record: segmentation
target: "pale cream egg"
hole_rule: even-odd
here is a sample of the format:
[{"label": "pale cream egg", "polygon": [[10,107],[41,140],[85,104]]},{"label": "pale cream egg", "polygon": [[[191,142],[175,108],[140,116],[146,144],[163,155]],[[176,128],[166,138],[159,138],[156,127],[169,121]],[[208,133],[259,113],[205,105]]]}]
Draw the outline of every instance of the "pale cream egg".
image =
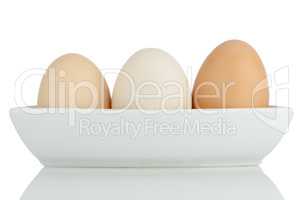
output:
[{"label": "pale cream egg", "polygon": [[141,109],[145,110],[170,109],[191,109],[191,93],[188,81],[182,68],[173,57],[164,51],[159,49],[147,48],[139,51],[129,58],[123,67],[116,80],[113,92],[112,101],[112,109]]}]

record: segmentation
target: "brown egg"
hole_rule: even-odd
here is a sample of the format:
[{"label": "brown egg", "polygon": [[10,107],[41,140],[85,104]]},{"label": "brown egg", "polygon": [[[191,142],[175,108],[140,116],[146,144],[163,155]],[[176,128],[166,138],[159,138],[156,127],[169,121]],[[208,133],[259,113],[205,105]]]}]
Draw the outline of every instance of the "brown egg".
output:
[{"label": "brown egg", "polygon": [[193,108],[234,108],[267,107],[269,102],[269,94],[266,73],[263,64],[256,51],[248,44],[242,41],[236,40],[231,40],[223,43],[214,49],[208,57],[207,57],[198,73],[197,77],[194,84],[192,100],[193,104]]},{"label": "brown egg", "polygon": [[67,54],[58,58],[50,65],[41,82],[38,98],[38,107],[62,107],[85,108],[111,108],[111,99],[109,90],[106,81],[94,63],[85,57],[78,54]]}]

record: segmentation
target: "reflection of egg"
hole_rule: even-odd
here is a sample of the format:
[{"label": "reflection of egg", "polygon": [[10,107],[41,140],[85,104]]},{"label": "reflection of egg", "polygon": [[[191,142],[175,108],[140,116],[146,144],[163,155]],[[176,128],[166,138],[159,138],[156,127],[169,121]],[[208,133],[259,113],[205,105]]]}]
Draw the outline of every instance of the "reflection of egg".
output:
[{"label": "reflection of egg", "polygon": [[204,62],[196,78],[193,90],[193,108],[220,108],[227,107],[225,108],[248,107],[268,107],[269,97],[268,88],[265,70],[263,65],[257,53],[251,46],[244,42],[237,40],[231,40],[226,42],[225,42],[214,49]]},{"label": "reflection of egg", "polygon": [[156,49],[144,49],[137,52],[131,57],[129,59],[124,66],[117,79],[114,87],[112,99],[112,108],[121,109],[121,108],[138,109],[182,109],[191,108],[191,96],[188,81],[181,67],[174,58],[162,50]]},{"label": "reflection of egg", "polygon": [[106,82],[102,75],[95,65],[95,64],[83,56],[76,54],[67,54],[60,57],[51,64],[47,70],[46,74],[43,77],[40,87],[38,99],[38,107],[66,107],[89,108],[110,108],[111,102],[109,90]]}]

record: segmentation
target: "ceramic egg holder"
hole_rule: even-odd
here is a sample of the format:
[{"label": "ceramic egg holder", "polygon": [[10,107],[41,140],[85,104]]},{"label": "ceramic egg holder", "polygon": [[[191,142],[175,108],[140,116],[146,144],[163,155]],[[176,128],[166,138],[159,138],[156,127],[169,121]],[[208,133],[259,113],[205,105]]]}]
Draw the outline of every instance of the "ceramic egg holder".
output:
[{"label": "ceramic egg holder", "polygon": [[234,166],[251,166],[258,165],[266,155],[272,151],[286,132],[292,117],[292,109],[285,107],[276,107],[245,109],[210,109],[174,110],[166,111],[150,110],[145,112],[140,110],[109,110],[65,109],[61,111],[54,108],[20,107],[11,109],[10,114],[15,127],[21,138],[30,151],[39,159],[42,164],[48,167],[201,167]]}]

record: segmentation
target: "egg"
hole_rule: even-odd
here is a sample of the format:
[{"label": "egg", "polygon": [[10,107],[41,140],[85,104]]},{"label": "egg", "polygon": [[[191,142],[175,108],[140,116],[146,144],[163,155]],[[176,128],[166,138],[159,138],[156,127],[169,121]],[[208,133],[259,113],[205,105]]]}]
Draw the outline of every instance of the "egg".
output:
[{"label": "egg", "polygon": [[174,109],[187,109],[191,108],[191,93],[188,81],[183,70],[174,58],[167,53],[159,49],[147,48],[148,49],[143,49],[137,52],[128,59],[118,76],[114,86],[112,98],[112,109],[141,109],[145,110]]},{"label": "egg", "polygon": [[240,108],[263,107],[267,107],[269,102],[269,96],[267,76],[262,62],[256,51],[247,43],[239,40],[230,40],[221,44],[213,50],[203,63],[198,73],[193,87],[192,98],[193,108]]},{"label": "egg", "polygon": [[40,86],[38,97],[38,107],[62,107],[85,108],[111,108],[111,99],[109,90],[106,81],[94,63],[82,55],[76,54],[66,54],[55,60],[48,68],[42,79]]}]

